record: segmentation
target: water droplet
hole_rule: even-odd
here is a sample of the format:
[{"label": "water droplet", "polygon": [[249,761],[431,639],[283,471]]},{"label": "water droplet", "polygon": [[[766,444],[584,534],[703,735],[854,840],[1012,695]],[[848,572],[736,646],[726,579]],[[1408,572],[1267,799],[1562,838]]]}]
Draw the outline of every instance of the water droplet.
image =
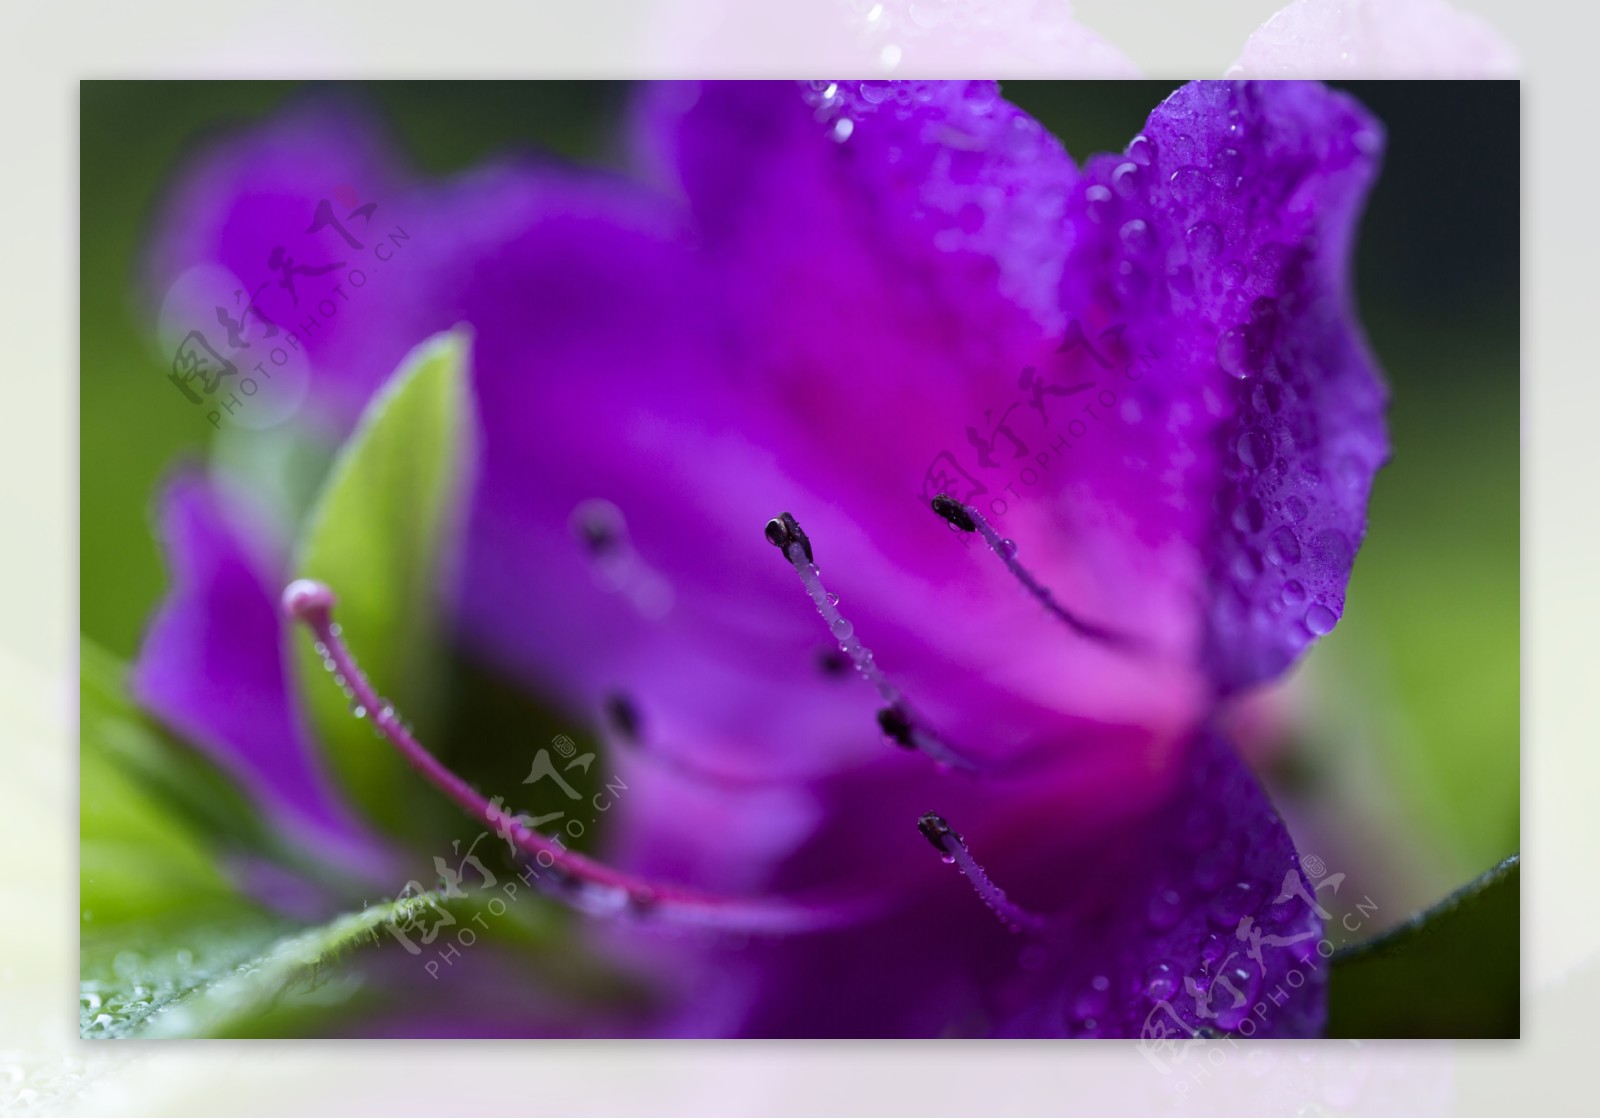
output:
[{"label": "water droplet", "polygon": [[1141,166],[1149,166],[1152,161],[1154,153],[1154,145],[1145,135],[1141,134],[1134,137],[1126,149],[1126,153],[1131,161]]},{"label": "water droplet", "polygon": [[1008,538],[1004,538],[999,541],[997,549],[998,554],[1004,559],[1009,559],[1014,558],[1018,551],[1018,547],[1014,540]]},{"label": "water droplet", "polygon": [[1287,605],[1297,605],[1305,601],[1306,593],[1304,586],[1298,580],[1290,580],[1282,587],[1282,600]]},{"label": "water droplet", "polygon": [[1228,950],[1228,942],[1221,934],[1214,932],[1207,932],[1200,940],[1198,944],[1198,951],[1202,961],[1207,965],[1212,964],[1223,958]]},{"label": "water droplet", "polygon": [[1308,512],[1305,502],[1297,496],[1290,496],[1285,501],[1283,507],[1284,514],[1291,523],[1298,524],[1304,521]]},{"label": "water droplet", "polygon": [[853,635],[853,625],[848,619],[840,617],[831,624],[830,628],[835,638],[842,642]]},{"label": "water droplet", "polygon": [[1202,221],[1187,229],[1186,242],[1191,255],[1197,260],[1204,261],[1212,259],[1220,252],[1224,244],[1224,237],[1219,227],[1211,221]]},{"label": "water droplet", "polygon": [[837,606],[840,600],[838,594],[829,591],[825,596],[825,600],[829,606]]},{"label": "water droplet", "polygon": [[1112,196],[1110,190],[1106,187],[1098,184],[1088,188],[1085,193],[1085,211],[1092,220],[1098,222],[1103,220],[1112,202]]},{"label": "water droplet", "polygon": [[1208,909],[1208,916],[1215,927],[1225,930],[1234,929],[1243,917],[1254,912],[1260,900],[1261,891],[1257,884],[1248,880],[1240,880],[1218,893],[1213,899]]},{"label": "water droplet", "polygon": [[1129,252],[1137,254],[1148,252],[1152,245],[1152,239],[1149,228],[1146,222],[1140,219],[1132,219],[1122,226],[1120,232],[1120,238],[1123,245]]},{"label": "water droplet", "polygon": [[1320,636],[1325,635],[1334,629],[1338,619],[1337,615],[1325,605],[1319,603],[1311,606],[1307,611],[1304,617],[1305,626],[1312,634]]},{"label": "water droplet", "polygon": [[1231,519],[1234,526],[1238,531],[1252,533],[1260,531],[1265,522],[1265,512],[1260,502],[1253,497],[1246,497],[1238,502],[1233,509]]},{"label": "water droplet", "polygon": [[1219,335],[1217,345],[1217,360],[1222,369],[1231,376],[1238,379],[1245,379],[1253,373],[1252,363],[1248,338],[1241,329],[1234,327],[1224,331]]},{"label": "water droplet", "polygon": [[849,139],[854,129],[854,122],[849,117],[842,117],[833,124],[829,134],[830,139],[837,143],[842,143]]},{"label": "water droplet", "polygon": [[1236,450],[1241,463],[1248,468],[1261,469],[1269,465],[1273,457],[1272,439],[1263,431],[1254,429],[1243,433],[1237,441]]},{"label": "water droplet", "polygon": [[1280,526],[1271,535],[1266,556],[1277,566],[1292,566],[1299,563],[1301,555],[1299,541],[1292,529],[1286,526]]},{"label": "water droplet", "polygon": [[1190,204],[1198,202],[1203,196],[1206,186],[1206,175],[1199,167],[1187,166],[1174,171],[1170,178],[1173,197],[1181,203]]},{"label": "water droplet", "polygon": [[1233,565],[1235,576],[1242,581],[1250,581],[1260,574],[1264,566],[1259,552],[1252,548],[1246,547],[1235,555]]},{"label": "water droplet", "polygon": [[1160,960],[1150,966],[1144,974],[1144,990],[1152,999],[1164,1000],[1176,993],[1179,988],[1180,974],[1176,964],[1168,960]]},{"label": "water droplet", "polygon": [[1253,258],[1254,272],[1263,287],[1270,291],[1278,291],[1285,277],[1290,251],[1286,245],[1274,242],[1263,246],[1257,251]]},{"label": "water droplet", "polygon": [[1328,529],[1316,534],[1311,543],[1311,561],[1318,570],[1333,575],[1342,575],[1349,569],[1353,556],[1349,539],[1338,529]]},{"label": "water droplet", "polygon": [[1080,1019],[1092,1019],[1103,1012],[1109,1004],[1110,979],[1106,976],[1098,975],[1091,980],[1089,985],[1077,998],[1073,1007],[1073,1014]]},{"label": "water droplet", "polygon": [[1282,391],[1278,386],[1270,384],[1257,384],[1252,390],[1252,405],[1256,411],[1271,415],[1276,413],[1280,410],[1282,401]]},{"label": "water droplet", "polygon": [[1138,165],[1131,161],[1120,164],[1113,172],[1111,178],[1111,183],[1117,194],[1126,199],[1132,199],[1139,193],[1142,176]]},{"label": "water droplet", "polygon": [[356,719],[364,719],[368,712],[364,705],[357,703],[352,709],[352,713]]},{"label": "water droplet", "polygon": [[325,658],[323,661],[323,666],[326,671],[333,672],[337,666],[335,661],[331,658]]},{"label": "water droplet", "polygon": [[1163,931],[1174,926],[1183,915],[1183,904],[1181,895],[1176,889],[1168,887],[1158,891],[1148,902],[1147,915],[1150,926],[1157,931]]}]

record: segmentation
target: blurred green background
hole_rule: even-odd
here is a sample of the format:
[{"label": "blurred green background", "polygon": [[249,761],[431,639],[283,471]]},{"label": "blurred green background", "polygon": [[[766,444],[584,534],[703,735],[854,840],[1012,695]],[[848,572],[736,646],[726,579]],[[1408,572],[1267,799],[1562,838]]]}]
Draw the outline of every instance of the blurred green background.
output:
[{"label": "blurred green background", "polygon": [[[1515,83],[1354,83],[1350,88],[1389,130],[1388,154],[1358,241],[1357,290],[1366,328],[1392,385],[1394,461],[1378,480],[1368,539],[1357,562],[1345,619],[1289,683],[1264,703],[1261,761],[1300,844],[1347,877],[1337,902],[1347,909],[1366,894],[1379,912],[1349,938],[1362,940],[1460,885],[1519,848],[1519,86]],[[180,406],[164,379],[166,364],[136,310],[134,275],[149,215],[175,170],[216,131],[256,120],[305,89],[303,83],[88,83],[81,85],[81,623],[84,636],[120,658],[131,658],[164,580],[149,521],[157,480],[177,456],[210,454],[213,432],[198,410]],[[609,84],[401,82],[362,85],[359,91],[385,113],[402,148],[429,173],[447,174],[506,149],[535,148],[606,165],[622,164],[617,126],[629,91]],[[1005,93],[1044,122],[1076,157],[1123,146],[1174,83],[1026,83],[1006,83]]]}]

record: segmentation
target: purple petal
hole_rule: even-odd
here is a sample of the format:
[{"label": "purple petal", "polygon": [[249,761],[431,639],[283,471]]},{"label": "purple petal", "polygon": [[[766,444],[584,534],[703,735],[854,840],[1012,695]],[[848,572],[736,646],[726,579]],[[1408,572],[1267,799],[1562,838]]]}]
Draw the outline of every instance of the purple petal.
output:
[{"label": "purple petal", "polygon": [[[297,412],[304,396],[311,415],[299,418],[348,427],[366,401],[415,345],[461,320],[456,298],[466,273],[503,238],[502,226],[521,222],[528,207],[540,205],[543,184],[562,175],[491,164],[442,183],[421,181],[393,155],[374,114],[356,104],[325,98],[306,99],[264,125],[227,138],[183,171],[156,223],[145,279],[146,297],[168,343],[194,329],[256,385],[230,414],[246,426],[267,426]],[[219,317],[224,313],[243,326],[237,341]],[[236,396],[247,390],[226,381]]]},{"label": "purple petal", "polygon": [[[875,821],[865,829],[842,823],[859,843],[854,862],[820,838],[803,859],[831,861],[833,874],[871,860],[914,892],[893,917],[857,928],[702,958],[680,952],[675,972],[689,989],[710,983],[696,968],[713,968],[723,983],[721,1016],[713,1025],[692,1016],[693,1026],[748,1036],[843,1037],[980,1035],[1013,1037],[1150,1036],[1158,1022],[1189,1037],[1201,1029],[1252,1036],[1315,1036],[1325,1017],[1325,946],[1317,904],[1325,908],[1343,879],[1326,876],[1319,892],[1300,870],[1292,842],[1262,791],[1226,741],[1204,734],[1183,745],[1171,783],[1159,790],[1145,782],[1143,803],[1108,810],[1094,803],[1082,775],[1056,778],[1047,795],[1019,786],[1008,809],[997,800],[984,816],[981,797],[948,785],[937,804],[956,803],[948,818],[1011,901],[1047,919],[1039,934],[1008,932],[953,868],[943,865],[905,816],[893,820],[898,797],[880,786],[878,802],[854,805],[860,816]],[[1042,823],[1053,809],[1057,826]]]},{"label": "purple petal", "polygon": [[1389,454],[1384,425],[1385,391],[1356,323],[1347,272],[1355,225],[1383,143],[1379,126],[1349,98],[1311,83],[1196,83],[1180,89],[1156,110],[1126,155],[1092,159],[1072,203],[1076,240],[1062,289],[1068,312],[1115,334],[1126,351],[1159,354],[1120,400],[1121,414],[1097,462],[1083,475],[1080,501],[1131,518],[1142,538],[1198,549],[1196,591],[1207,600],[1204,657],[1217,687],[1229,692],[1277,675],[1341,614],[1351,563],[1362,539],[1372,478]]},{"label": "purple petal", "polygon": [[240,517],[241,495],[224,493],[195,474],[179,473],[168,484],[159,509],[158,528],[169,566],[170,590],[148,630],[132,673],[132,689],[140,704],[228,772],[300,842],[370,866],[375,854],[370,837],[353,823],[322,774],[289,688],[284,661],[286,633],[277,605],[281,578],[268,575],[277,565]]}]

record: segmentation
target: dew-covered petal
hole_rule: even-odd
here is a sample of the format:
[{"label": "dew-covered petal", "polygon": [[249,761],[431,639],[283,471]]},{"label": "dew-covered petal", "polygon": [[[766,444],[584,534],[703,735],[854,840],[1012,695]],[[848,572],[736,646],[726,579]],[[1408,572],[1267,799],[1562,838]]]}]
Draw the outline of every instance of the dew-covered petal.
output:
[{"label": "dew-covered petal", "polygon": [[169,592],[150,624],[132,671],[133,695],[158,719],[210,757],[285,826],[286,833],[302,843],[370,867],[375,857],[371,838],[355,824],[322,773],[292,696],[285,665],[287,634],[277,606],[281,581],[270,543],[250,526],[247,498],[186,471],[169,480],[160,504],[156,529],[168,561]]},{"label": "dew-covered petal", "polygon": [[[1317,904],[1327,911],[1342,880],[1317,862],[1322,889],[1300,869],[1293,844],[1264,794],[1226,741],[1203,734],[1181,745],[1166,785],[1145,782],[1143,802],[1106,809],[1083,799],[1070,774],[1043,777],[1050,790],[1038,800],[1016,788],[1012,817],[982,814],[980,804],[957,793],[946,816],[1010,901],[1046,920],[1038,934],[1008,931],[953,869],[942,864],[907,820],[901,845],[885,834],[871,858],[892,866],[917,892],[890,917],[863,926],[776,944],[758,944],[732,958],[678,960],[686,982],[694,983],[695,967],[715,966],[729,990],[743,991],[742,1008],[728,1007],[720,1028],[753,1036],[876,1036],[1151,1037],[1161,1027],[1186,1039],[1202,1029],[1251,1036],[1315,1036],[1325,1017],[1325,946]],[[1059,827],[1043,827],[1041,814],[1054,805]]]},{"label": "dew-covered petal", "polygon": [[1263,78],[1506,78],[1518,75],[1521,66],[1514,50],[1487,21],[1444,0],[1294,0],[1250,36],[1228,76]]},{"label": "dew-covered petal", "polygon": [[1204,732],[1188,745],[1181,779],[1164,805],[1134,826],[1102,835],[1099,857],[1089,856],[1091,882],[1074,890],[1075,902],[1040,939],[1041,955],[1001,992],[1000,1036],[1105,1036],[1185,1039],[1202,1031],[1256,1037],[1307,1037],[1319,1034],[1326,1015],[1326,958],[1331,949],[1322,937],[1323,919],[1344,878],[1309,856],[1303,862],[1319,874],[1309,877],[1280,818],[1229,742]]},{"label": "dew-covered petal", "polygon": [[1356,223],[1382,147],[1381,127],[1351,99],[1314,83],[1193,83],[1170,96],[1123,155],[1091,159],[1071,205],[1077,237],[1064,274],[1063,303],[1087,324],[1115,365],[1131,364],[1139,376],[1123,390],[1095,460],[1072,480],[1081,517],[1101,510],[1125,538],[1170,551],[1205,610],[1201,656],[1220,691],[1233,691],[1278,674],[1341,614],[1351,563],[1362,539],[1373,476],[1389,454],[1383,418],[1387,395],[1356,321],[1348,269]]}]

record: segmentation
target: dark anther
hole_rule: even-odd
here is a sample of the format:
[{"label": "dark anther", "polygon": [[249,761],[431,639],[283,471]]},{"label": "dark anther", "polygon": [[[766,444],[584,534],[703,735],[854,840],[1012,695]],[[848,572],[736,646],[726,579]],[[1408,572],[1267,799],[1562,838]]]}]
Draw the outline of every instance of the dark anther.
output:
[{"label": "dark anther", "polygon": [[933,498],[931,504],[934,511],[955,527],[965,532],[976,532],[976,526],[963,504],[944,494],[940,494]]},{"label": "dark anther", "polygon": [[958,843],[961,837],[956,834],[945,819],[936,813],[927,813],[918,820],[918,827],[921,832],[941,855],[949,855],[945,841],[947,837],[953,837]]},{"label": "dark anther", "polygon": [[829,648],[818,651],[818,666],[825,675],[836,677],[845,675],[849,669],[851,663],[847,657],[836,648]]},{"label": "dark anther", "polygon": [[612,694],[604,700],[603,709],[606,719],[618,733],[628,742],[637,742],[639,729],[639,717],[636,709],[630,700],[619,694]]},{"label": "dark anther", "polygon": [[912,725],[909,717],[901,706],[895,704],[883,708],[877,712],[877,721],[884,734],[892,741],[905,749],[915,749],[916,745],[912,738]]},{"label": "dark anther", "polygon": [[620,541],[616,525],[609,519],[600,515],[590,514],[577,518],[575,527],[581,541],[588,552],[592,555],[602,555],[615,549]]},{"label": "dark anther", "polygon": [[784,512],[780,516],[769,521],[765,527],[766,538],[787,555],[788,547],[791,543],[798,542],[802,547],[808,562],[814,563],[814,555],[808,538],[795,519],[790,513]]}]

